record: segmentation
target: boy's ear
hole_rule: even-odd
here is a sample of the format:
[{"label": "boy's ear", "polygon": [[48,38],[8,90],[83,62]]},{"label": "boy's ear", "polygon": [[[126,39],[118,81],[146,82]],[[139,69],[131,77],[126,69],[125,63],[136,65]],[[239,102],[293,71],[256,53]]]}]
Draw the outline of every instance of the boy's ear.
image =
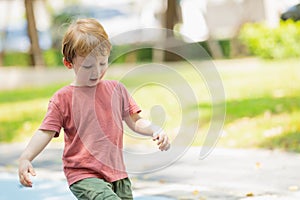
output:
[{"label": "boy's ear", "polygon": [[64,56],[63,60],[63,64],[69,69],[72,69],[73,68],[72,63],[66,60]]}]

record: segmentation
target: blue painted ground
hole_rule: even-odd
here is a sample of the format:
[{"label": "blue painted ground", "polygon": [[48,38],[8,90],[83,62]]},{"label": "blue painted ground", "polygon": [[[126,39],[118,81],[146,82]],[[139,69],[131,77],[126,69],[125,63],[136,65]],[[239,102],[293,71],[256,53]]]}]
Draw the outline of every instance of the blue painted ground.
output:
[{"label": "blue painted ground", "polygon": [[6,200],[29,199],[34,200],[32,199],[41,200],[57,200],[61,199],[68,200],[76,200],[68,189],[67,183],[63,181],[34,181],[33,187],[31,188],[22,187],[19,182],[17,178],[11,175],[4,174],[0,174],[1,179],[0,180],[0,185],[1,191],[0,196],[0,200]]},{"label": "blue painted ground", "polygon": [[[34,184],[32,188],[28,188],[21,186],[16,176],[9,174],[4,173],[0,173],[0,186],[1,190],[0,195],[0,200],[16,200],[20,199],[27,200],[77,200],[68,189],[68,185],[65,181],[49,180],[42,180],[38,181],[34,180]],[[173,198],[158,196],[141,196],[133,199],[137,200],[173,200]]]}]

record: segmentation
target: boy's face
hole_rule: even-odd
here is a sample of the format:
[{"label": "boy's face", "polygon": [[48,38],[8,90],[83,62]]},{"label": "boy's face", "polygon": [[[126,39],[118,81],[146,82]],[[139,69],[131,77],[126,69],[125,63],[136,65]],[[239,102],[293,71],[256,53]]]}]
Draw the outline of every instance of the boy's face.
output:
[{"label": "boy's face", "polygon": [[73,61],[73,67],[76,75],[75,84],[79,86],[93,86],[97,84],[103,77],[108,67],[108,57],[110,56],[92,56],[90,55],[86,57],[76,56],[74,60]]}]

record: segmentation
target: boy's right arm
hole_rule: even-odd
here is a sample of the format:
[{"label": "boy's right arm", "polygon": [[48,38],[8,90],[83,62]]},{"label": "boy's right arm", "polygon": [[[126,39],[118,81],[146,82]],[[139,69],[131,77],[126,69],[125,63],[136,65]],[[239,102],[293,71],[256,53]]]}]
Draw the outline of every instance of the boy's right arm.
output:
[{"label": "boy's right arm", "polygon": [[32,183],[30,179],[29,174],[30,174],[35,177],[35,172],[32,166],[31,162],[47,145],[51,140],[54,137],[55,133],[54,131],[48,131],[38,130],[33,136],[24,151],[21,155],[19,159],[19,179],[21,184],[27,187],[32,187]]}]

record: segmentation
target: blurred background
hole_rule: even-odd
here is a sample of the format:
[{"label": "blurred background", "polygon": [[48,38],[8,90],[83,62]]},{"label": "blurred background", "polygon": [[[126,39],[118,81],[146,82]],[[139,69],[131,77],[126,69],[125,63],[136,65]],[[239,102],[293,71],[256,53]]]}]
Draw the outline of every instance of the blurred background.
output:
[{"label": "blurred background", "polygon": [[[0,194],[0,199],[43,199],[49,196],[55,199],[74,199],[65,184],[61,168],[61,156],[63,145],[63,134],[54,140],[44,153],[36,159],[35,165],[42,174],[37,182],[35,190],[27,190],[18,186],[16,170],[18,165],[17,160],[31,136],[38,128],[46,113],[49,100],[54,93],[63,86],[70,84],[74,77],[73,71],[65,68],[62,63],[61,40],[69,23],[77,18],[88,17],[96,18],[103,24],[113,43],[110,60],[111,64],[105,78],[118,80],[126,86],[142,109],[142,116],[153,121],[164,128],[173,142],[181,129],[186,131],[178,138],[190,147],[186,158],[155,174],[133,176],[135,196],[143,196],[141,190],[146,190],[145,194],[154,194],[162,196],[175,196],[180,199],[278,199],[282,196],[290,196],[294,199],[300,199],[298,173],[294,173],[299,169],[300,135],[300,69],[299,65],[300,49],[300,0],[90,0],[0,0],[0,185],[6,192]],[[144,154],[158,151],[152,140],[138,137],[126,129],[124,149],[142,149]],[[209,133],[213,115],[220,106],[226,104],[226,116],[222,129],[213,133]],[[198,160],[198,154],[202,149],[206,137],[211,140],[209,147],[215,148],[210,157],[204,160]],[[171,44],[173,50],[186,54],[187,59],[158,47],[166,47]],[[219,102],[212,102],[212,95],[225,93],[226,98]],[[224,85],[212,91],[208,87],[208,83],[217,85],[221,80]],[[174,30],[165,34],[151,34],[163,29]],[[188,85],[192,94],[180,96],[186,93],[184,86]],[[23,194],[37,195],[39,190],[42,197],[30,197]],[[69,197],[54,198],[61,193]],[[64,182],[48,182],[50,178]],[[137,73],[141,69],[150,68],[141,73]],[[138,160],[140,167],[146,165]],[[137,29],[146,31],[129,32]],[[176,38],[168,43],[170,37]],[[144,199],[156,199],[152,196]],[[204,74],[205,70],[213,73]],[[224,116],[219,116],[222,122]]]},{"label": "blurred background", "polygon": [[[113,0],[109,1],[101,0],[94,1],[68,0],[61,1],[57,0],[1,0],[0,5],[0,66],[45,66],[50,67],[62,65],[60,51],[61,39],[68,23],[77,18],[90,17],[98,19],[106,29],[110,37],[132,30],[144,28],[166,28],[176,31],[181,39],[189,43],[200,43],[213,58],[234,58],[254,55],[270,59],[294,57],[299,55],[300,51],[295,44],[297,40],[297,23],[291,22],[284,22],[279,19],[298,21],[299,11],[295,5],[300,2],[295,0],[218,0],[155,0],[151,1],[141,0],[137,1],[129,0]],[[156,58],[151,50],[145,49],[126,59],[126,55],[116,61],[125,62],[148,61]],[[115,44],[115,50],[141,41],[128,40],[122,44]],[[147,38],[142,41],[150,43],[154,40],[164,40],[163,35],[156,38]],[[162,58],[166,61],[171,61],[177,58],[166,56]],[[271,49],[275,45],[280,46],[278,50]],[[294,27],[295,31],[285,31]],[[285,13],[290,8],[290,13]],[[275,32],[270,36],[269,32]],[[289,38],[288,42],[283,38]]]},{"label": "blurred background", "polygon": [[[127,31],[146,28],[170,28],[176,39],[183,42],[187,51],[193,52],[189,58],[199,63],[208,58],[192,51],[193,44],[201,45],[205,50],[218,70],[223,82],[226,95],[227,114],[219,145],[225,147],[246,148],[251,147],[283,149],[293,151],[300,151],[300,126],[298,122],[300,115],[300,87],[296,84],[300,79],[299,59],[300,53],[300,1],[293,0],[140,0],[33,0],[0,0],[0,142],[19,142],[28,139],[41,122],[46,111],[48,101],[55,91],[72,80],[74,74],[63,67],[60,49],[62,36],[67,26],[72,20],[83,17],[92,17],[97,19],[103,24],[111,39]],[[106,76],[120,80],[123,74],[138,63],[166,62],[180,72],[187,82],[192,86],[199,101],[196,105],[192,105],[180,113],[188,113],[190,108],[198,108],[201,113],[201,119],[190,119],[190,123],[200,123],[199,134],[207,131],[212,113],[212,106],[209,98],[210,94],[204,83],[186,61],[177,55],[152,49],[151,45],[164,42],[166,35],[154,35],[147,37],[136,37],[121,41],[117,40],[113,43],[111,71]],[[151,94],[143,92],[134,94],[136,99],[151,118],[151,106],[163,103],[167,118],[170,122],[166,127],[172,132],[177,132],[180,112],[176,112],[176,101],[172,102],[165,101],[160,88],[150,87]],[[144,43],[148,44],[148,48],[143,48],[120,55],[117,53]],[[136,79],[126,79],[124,84],[129,88],[134,87]],[[201,145],[201,137],[196,137],[194,145]],[[166,93],[165,99],[173,98],[171,93]],[[158,76],[154,72],[143,76]]]}]

